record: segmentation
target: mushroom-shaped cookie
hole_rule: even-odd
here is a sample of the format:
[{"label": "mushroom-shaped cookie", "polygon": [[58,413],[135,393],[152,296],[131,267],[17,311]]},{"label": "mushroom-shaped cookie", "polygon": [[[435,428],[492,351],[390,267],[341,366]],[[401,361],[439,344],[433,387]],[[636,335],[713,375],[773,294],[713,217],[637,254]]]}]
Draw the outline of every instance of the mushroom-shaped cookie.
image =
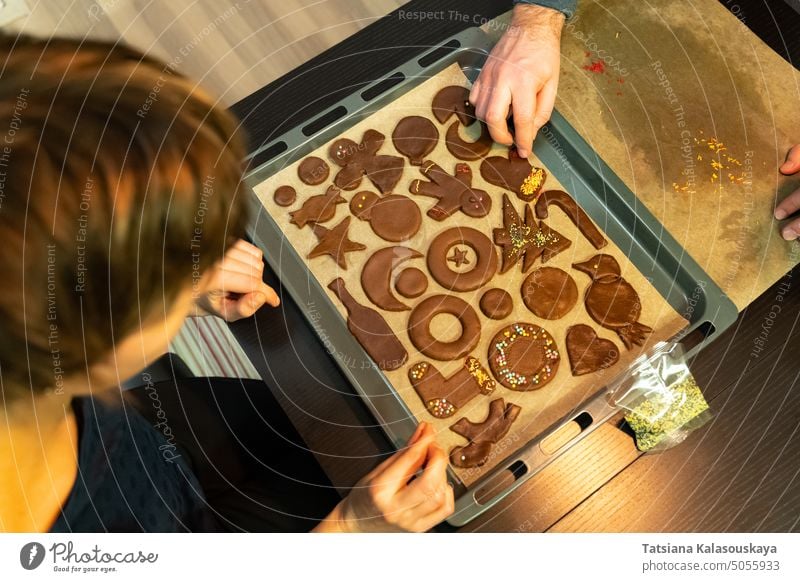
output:
[{"label": "mushroom-shaped cookie", "polygon": [[572,264],[574,268],[587,274],[593,279],[585,293],[585,305],[590,317],[600,325],[617,333],[626,347],[630,349],[635,345],[643,345],[647,337],[654,330],[638,322],[641,312],[641,302],[637,292],[621,275],[621,269],[615,258],[607,254],[599,254],[582,263]]},{"label": "mushroom-shaped cookie", "polygon": [[414,180],[409,187],[412,193],[436,198],[438,202],[427,213],[430,218],[438,221],[442,221],[460,210],[470,217],[477,218],[486,216],[491,208],[491,198],[487,192],[472,187],[472,170],[468,164],[458,163],[455,167],[455,175],[450,175],[434,162],[430,161],[425,161],[419,171],[431,181]]}]

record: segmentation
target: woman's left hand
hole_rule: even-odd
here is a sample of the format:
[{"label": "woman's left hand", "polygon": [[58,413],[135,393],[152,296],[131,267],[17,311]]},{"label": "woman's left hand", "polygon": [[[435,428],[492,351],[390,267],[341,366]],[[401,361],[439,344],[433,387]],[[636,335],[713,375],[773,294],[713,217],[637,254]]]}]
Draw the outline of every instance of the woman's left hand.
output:
[{"label": "woman's left hand", "polygon": [[266,303],[274,307],[280,305],[280,300],[275,290],[263,282],[263,254],[257,247],[243,240],[238,240],[227,252],[211,276],[206,294],[197,300],[197,305],[205,311],[231,322],[251,316]]}]

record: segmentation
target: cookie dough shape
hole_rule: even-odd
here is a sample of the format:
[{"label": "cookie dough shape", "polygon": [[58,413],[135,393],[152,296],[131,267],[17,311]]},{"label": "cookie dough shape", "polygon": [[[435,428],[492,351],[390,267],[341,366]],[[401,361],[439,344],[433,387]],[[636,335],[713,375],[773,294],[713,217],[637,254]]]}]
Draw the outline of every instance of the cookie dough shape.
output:
[{"label": "cookie dough shape", "polygon": [[290,212],[290,223],[297,225],[299,229],[310,223],[321,223],[326,222],[334,217],[336,210],[336,205],[347,201],[341,196],[339,188],[330,185],[324,194],[312,196],[305,201],[300,209]]},{"label": "cookie dough shape", "polygon": [[425,117],[417,116],[409,116],[400,120],[392,133],[392,141],[397,151],[409,158],[409,164],[417,166],[421,165],[426,156],[434,150],[439,140],[439,132],[435,125]]},{"label": "cookie dough shape", "polygon": [[513,299],[509,293],[503,289],[497,288],[493,288],[484,292],[479,302],[479,307],[486,317],[491,319],[500,320],[509,316],[513,310]]},{"label": "cookie dough shape", "polygon": [[480,170],[481,175],[487,182],[515,193],[521,199],[526,202],[535,201],[545,183],[547,175],[545,169],[532,166],[527,159],[520,158],[515,148],[510,148],[506,158],[499,156],[494,156],[487,158],[481,163]]},{"label": "cookie dough shape", "polygon": [[391,288],[392,272],[396,267],[408,260],[424,256],[414,249],[402,246],[391,246],[375,252],[365,263],[361,275],[361,285],[368,299],[378,307],[386,311],[406,311],[411,309],[408,305],[398,300],[394,295]]},{"label": "cookie dough shape", "polygon": [[474,107],[469,101],[469,96],[470,90],[462,86],[454,86],[443,87],[434,97],[432,103],[432,113],[439,123],[444,123],[454,115],[457,117],[459,122],[465,126],[469,126],[476,121],[475,111]]},{"label": "cookie dough shape", "polygon": [[457,467],[468,468],[482,466],[489,458],[493,445],[497,444],[508,432],[521,411],[520,407],[511,403],[506,404],[502,398],[497,398],[490,403],[489,412],[485,420],[477,423],[464,418],[459,419],[450,429],[468,440],[469,444],[465,446],[455,447],[450,453],[450,463]]},{"label": "cookie dough shape", "polygon": [[296,201],[297,193],[293,187],[288,185],[282,185],[276,189],[273,195],[273,200],[278,206],[287,207],[292,205]]},{"label": "cookie dough shape", "polygon": [[468,164],[458,163],[455,167],[455,175],[450,175],[432,161],[425,161],[420,169],[421,173],[430,181],[414,180],[410,186],[410,193],[436,198],[437,202],[426,214],[431,218],[438,221],[444,220],[459,211],[473,218],[479,218],[485,216],[490,212],[492,202],[488,192],[472,187],[472,170]]},{"label": "cookie dough shape", "polygon": [[557,320],[569,313],[578,301],[578,290],[574,280],[569,274],[559,268],[551,267],[542,267],[531,272],[522,283],[521,292],[524,303],[529,310],[542,319],[551,320]]},{"label": "cookie dough shape", "polygon": [[[442,232],[433,240],[428,250],[427,259],[428,269],[435,281],[445,288],[453,291],[462,292],[471,291],[479,288],[491,279],[497,270],[498,262],[496,253],[493,244],[484,234],[477,230],[469,227],[453,227]],[[458,245],[470,247],[473,252],[474,260],[465,257],[461,259],[461,264],[466,259],[473,268],[465,271],[453,271],[448,264],[448,255],[451,248]]]},{"label": "cookie dough shape", "polygon": [[476,358],[470,356],[466,358],[461,368],[448,378],[444,377],[433,364],[426,362],[421,362],[411,367],[408,372],[409,380],[428,411],[433,416],[440,419],[449,417],[475,397],[482,394],[489,395],[494,391],[495,383],[487,371]]},{"label": "cookie dough shape", "polygon": [[414,267],[409,267],[401,271],[398,275],[395,281],[395,288],[398,293],[404,297],[412,299],[420,296],[427,290],[428,284],[428,280],[424,273],[419,269]]},{"label": "cookie dough shape", "polygon": [[543,219],[548,217],[549,213],[548,207],[552,204],[558,206],[570,219],[575,224],[586,239],[598,250],[606,246],[607,241],[585,212],[579,207],[574,199],[570,195],[563,191],[559,190],[549,190],[542,193],[536,203],[536,214],[538,218]]},{"label": "cookie dough shape", "polygon": [[616,346],[612,341],[599,337],[593,328],[587,325],[579,324],[568,328],[566,336],[566,348],[573,376],[580,376],[606,369],[616,364],[619,359],[619,352]]},{"label": "cookie dough shape", "polygon": [[395,370],[404,365],[408,357],[407,352],[386,321],[378,312],[357,302],[347,290],[343,279],[337,277],[327,286],[344,305],[348,313],[347,324],[349,330],[364,348],[367,353],[382,370]]},{"label": "cookie dough shape", "polygon": [[343,190],[354,190],[361,184],[362,178],[366,175],[379,191],[384,194],[392,191],[399,181],[402,175],[404,163],[404,159],[396,156],[377,154],[385,140],[385,136],[377,131],[369,129],[363,135],[361,142],[357,143],[347,138],[341,138],[333,142],[329,148],[329,157],[341,168],[334,179],[334,184]]},{"label": "cookie dough shape", "polygon": [[[479,317],[472,307],[460,298],[449,295],[435,295],[425,299],[416,306],[411,313],[408,324],[408,332],[411,342],[421,353],[430,358],[441,361],[449,361],[465,357],[476,347],[480,338],[481,327]],[[431,322],[438,314],[449,314],[457,318],[461,326],[461,334],[457,339],[447,342],[437,340],[430,331]]]},{"label": "cookie dough shape", "polygon": [[355,242],[349,239],[348,232],[351,217],[347,216],[336,226],[330,229],[318,224],[312,224],[312,228],[319,241],[317,245],[313,248],[307,256],[309,259],[324,255],[329,255],[334,259],[340,268],[347,269],[346,254],[350,252],[365,250],[366,246],[360,243]]},{"label": "cookie dough shape", "polygon": [[318,185],[324,182],[328,177],[330,173],[330,166],[323,159],[313,156],[309,156],[300,163],[297,169],[298,178],[304,183],[308,185]]},{"label": "cookie dough shape", "polygon": [[488,128],[485,123],[480,123],[481,135],[474,141],[468,141],[462,138],[460,134],[460,121],[454,121],[449,127],[446,133],[445,144],[449,152],[458,159],[466,161],[472,161],[480,159],[490,151],[494,142],[489,132]]},{"label": "cookie dough shape", "polygon": [[421,212],[415,202],[406,196],[389,194],[382,197],[372,192],[364,191],[356,193],[351,200],[349,207],[352,214],[361,220],[368,221],[376,235],[390,242],[403,242],[413,237],[419,230],[422,220]]},{"label": "cookie dough shape", "polygon": [[517,391],[530,391],[540,389],[550,381],[556,374],[560,360],[560,355],[554,339],[544,328],[531,324],[518,322],[504,328],[497,333],[490,343],[488,355],[490,369],[495,378],[505,387]]},{"label": "cookie dough shape", "polygon": [[527,272],[537,259],[541,256],[542,262],[546,262],[570,246],[571,241],[541,221],[537,224],[530,206],[525,204],[525,220],[523,221],[508,196],[503,194],[503,227],[494,229],[494,241],[502,250],[502,260],[501,273],[507,272],[521,259],[523,259],[523,272]]},{"label": "cookie dough shape", "polygon": [[585,273],[593,280],[585,292],[584,299],[585,306],[591,318],[600,325],[617,333],[628,350],[635,345],[643,345],[647,337],[654,330],[638,322],[641,312],[641,303],[638,293],[621,275],[621,269],[615,258],[606,254],[599,254],[582,263],[573,264],[573,268]]}]

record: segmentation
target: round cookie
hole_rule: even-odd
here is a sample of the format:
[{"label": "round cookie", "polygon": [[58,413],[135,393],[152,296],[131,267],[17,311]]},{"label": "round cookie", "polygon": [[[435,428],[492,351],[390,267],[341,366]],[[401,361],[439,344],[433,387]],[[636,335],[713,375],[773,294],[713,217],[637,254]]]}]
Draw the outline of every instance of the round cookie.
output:
[{"label": "round cookie", "polygon": [[[446,230],[439,234],[430,245],[427,256],[427,264],[432,277],[441,285],[450,290],[460,292],[472,291],[479,288],[491,279],[497,270],[498,261],[494,245],[491,240],[478,230],[468,227],[455,227]],[[457,245],[461,245],[471,247],[474,260],[462,255],[462,259],[459,264],[470,264],[473,268],[463,271],[454,271],[449,267],[448,254],[450,249]]]},{"label": "round cookie", "polygon": [[426,275],[420,269],[413,267],[408,267],[399,273],[395,281],[395,289],[401,295],[408,298],[415,298],[420,296],[427,290],[428,282]]},{"label": "round cookie", "polygon": [[[413,345],[423,354],[431,358],[442,361],[448,361],[458,359],[468,355],[475,347],[480,339],[481,325],[477,314],[473,308],[460,298],[449,295],[434,295],[424,300],[416,306],[409,317],[408,328],[409,337]],[[437,340],[430,331],[430,325],[435,316],[441,314],[450,314],[457,318],[461,325],[461,334],[457,339],[447,342]]]},{"label": "round cookie", "polygon": [[439,132],[435,126],[429,119],[419,116],[409,116],[400,120],[392,133],[392,140],[397,151],[409,158],[410,164],[418,166],[422,164],[427,155],[435,148],[438,142]]},{"label": "round cookie", "polygon": [[570,275],[561,269],[553,267],[542,267],[530,273],[522,283],[521,292],[524,303],[529,310],[542,319],[555,320],[562,318],[574,307],[578,300],[578,291],[576,283]]},{"label": "round cookie", "polygon": [[293,187],[288,185],[284,185],[277,188],[274,193],[273,198],[274,202],[279,206],[286,207],[291,206],[296,201],[297,193]]},{"label": "round cookie", "polygon": [[554,338],[540,326],[519,322],[502,329],[491,341],[488,353],[489,366],[496,379],[505,387],[517,391],[529,391],[541,388],[551,380],[557,372],[560,356]]},{"label": "round cookie", "polygon": [[421,226],[422,218],[419,208],[415,202],[406,196],[391,194],[381,197],[371,191],[362,191],[354,195],[349,206],[351,213],[358,218],[369,222],[374,232],[380,237],[390,242],[403,242],[414,236]]},{"label": "round cookie", "polygon": [[493,288],[484,292],[479,302],[479,306],[484,315],[491,319],[500,320],[509,316],[513,310],[513,300],[510,294],[505,290],[498,288]]},{"label": "round cookie", "polygon": [[309,156],[302,161],[299,165],[297,171],[299,179],[304,183],[310,185],[317,185],[323,183],[328,177],[330,173],[330,166],[323,159],[313,156]]}]

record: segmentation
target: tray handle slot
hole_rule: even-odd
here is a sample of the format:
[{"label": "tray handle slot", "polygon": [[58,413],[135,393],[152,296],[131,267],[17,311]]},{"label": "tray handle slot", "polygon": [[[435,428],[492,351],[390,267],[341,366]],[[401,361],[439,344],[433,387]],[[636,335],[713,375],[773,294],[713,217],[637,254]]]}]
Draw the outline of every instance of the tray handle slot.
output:
[{"label": "tray handle slot", "polygon": [[309,123],[302,127],[302,132],[306,137],[310,137],[347,115],[348,111],[343,105],[339,105],[321,115]]},{"label": "tray handle slot", "polygon": [[284,152],[288,149],[288,145],[284,139],[271,144],[265,149],[258,152],[247,160],[247,167],[246,171],[248,171],[252,168],[256,168],[272,160]]},{"label": "tray handle slot", "polygon": [[462,46],[461,42],[456,38],[455,38],[439,46],[425,54],[417,60],[417,64],[422,68],[426,68],[432,64],[458,49]]},{"label": "tray handle slot", "polygon": [[717,332],[716,326],[710,321],[706,320],[698,324],[689,332],[681,338],[680,342],[683,346],[688,358],[696,354],[700,347],[712,340]]},{"label": "tray handle slot", "polygon": [[401,71],[396,71],[396,72],[369,87],[361,93],[361,98],[365,101],[370,101],[397,85],[406,79],[405,74]]},{"label": "tray handle slot", "polygon": [[484,505],[489,502],[499,493],[523,476],[528,472],[528,467],[522,460],[517,460],[501,471],[494,475],[490,481],[478,490],[475,494],[475,500],[478,505]]}]

